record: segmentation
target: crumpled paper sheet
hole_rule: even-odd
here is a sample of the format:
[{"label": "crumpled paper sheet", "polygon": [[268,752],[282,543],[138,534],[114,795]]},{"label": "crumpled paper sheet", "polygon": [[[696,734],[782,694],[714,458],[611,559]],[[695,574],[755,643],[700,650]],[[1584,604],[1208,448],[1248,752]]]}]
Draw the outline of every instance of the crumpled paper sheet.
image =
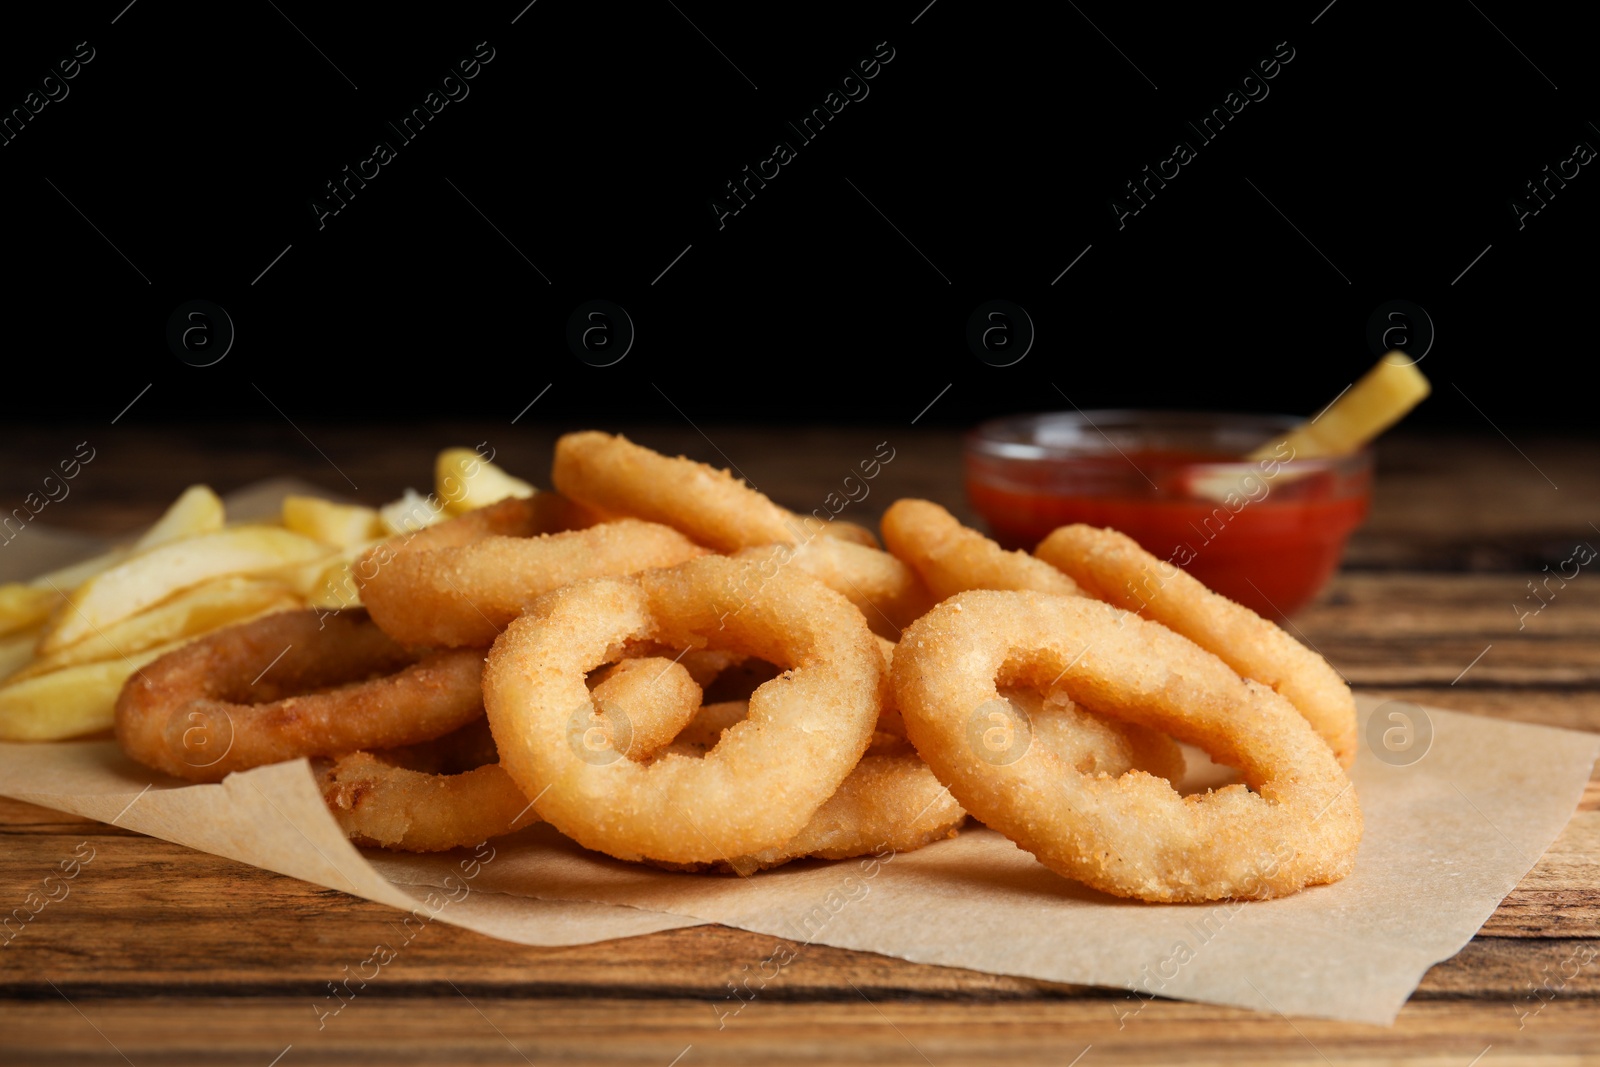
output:
[{"label": "crumpled paper sheet", "polygon": [[[1352,772],[1366,830],[1352,876],[1281,900],[1158,906],[1113,898],[1058,877],[997,833],[978,826],[916,852],[833,862],[799,862],[748,878],[672,873],[587,852],[543,825],[494,842],[494,860],[477,867],[466,899],[442,908],[437,917],[502,939],[530,944],[574,944],[712,921],[802,943],[763,966],[758,982],[781,980],[781,968],[814,943],[876,952],[920,962],[1132,991],[1114,1010],[1132,1015],[1152,995],[1344,1020],[1389,1024],[1428,968],[1460,950],[1567,824],[1600,753],[1600,736],[1425,708],[1433,733],[1426,755],[1405,766],[1384,762],[1364,747]],[[256,769],[215,785],[187,785],[132,765],[109,740],[41,745],[0,744],[0,794],[84,815],[410,910],[430,892],[459,884],[465,854],[410,855],[352,848],[322,803],[305,760]],[[1379,702],[1360,699],[1364,720]]]}]

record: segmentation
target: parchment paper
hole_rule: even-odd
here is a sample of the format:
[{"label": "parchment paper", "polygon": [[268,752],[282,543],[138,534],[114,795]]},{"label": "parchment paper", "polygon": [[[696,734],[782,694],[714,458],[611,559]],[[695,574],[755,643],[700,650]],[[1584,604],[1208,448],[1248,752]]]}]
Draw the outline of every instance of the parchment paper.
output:
[{"label": "parchment paper", "polygon": [[[437,918],[511,941],[549,945],[589,942],[709,921],[796,941],[751,964],[751,992],[772,981],[811,944],[828,944],[930,963],[1132,991],[1111,1009],[1131,1017],[1151,995],[1354,1021],[1390,1023],[1429,966],[1458,952],[1567,824],[1600,752],[1600,735],[1519,724],[1427,708],[1433,738],[1425,756],[1406,766],[1383,762],[1364,747],[1352,774],[1366,822],[1355,872],[1343,881],[1273,901],[1157,906],[1108,897],[1055,876],[998,834],[978,826],[914,853],[831,863],[801,862],[746,878],[670,873],[586,852],[543,825],[494,842],[495,859],[478,867],[466,899],[440,908]],[[464,855],[418,856],[354,850],[322,803],[305,760],[256,769],[216,785],[184,785],[133,765],[108,740],[41,745],[0,744],[0,794],[84,815],[409,910],[433,888],[459,884]],[[1362,699],[1364,718],[1378,702]]]},{"label": "parchment paper", "polygon": [[[1434,731],[1430,751],[1412,766],[1389,766],[1363,748],[1352,774],[1366,823],[1355,872],[1342,881],[1278,900],[1190,905],[1152,905],[1109,897],[1056,876],[996,832],[970,825],[958,838],[884,860],[795,863],[745,879],[663,872],[588,853],[546,827],[530,828],[481,880],[506,893],[604,901],[670,911],[789,939],[871,951],[917,961],[1055,981],[1133,989],[1113,1010],[1135,1014],[1150,995],[1355,1021],[1389,1024],[1430,966],[1459,952],[1566,826],[1600,753],[1600,735],[1512,723],[1425,707]],[[376,868],[394,881],[434,884],[444,864],[422,857],[372,856]],[[1380,702],[1360,698],[1364,718]]]}]

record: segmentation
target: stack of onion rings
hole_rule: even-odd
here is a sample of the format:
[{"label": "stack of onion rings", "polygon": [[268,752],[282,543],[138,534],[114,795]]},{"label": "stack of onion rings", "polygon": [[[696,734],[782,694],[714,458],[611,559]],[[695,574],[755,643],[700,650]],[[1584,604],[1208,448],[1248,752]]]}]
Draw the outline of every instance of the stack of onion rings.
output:
[{"label": "stack of onion rings", "polygon": [[[1360,838],[1361,814],[1343,769],[1355,752],[1354,710],[1348,689],[1319,655],[1113,532],[1066,526],[1029,554],[1008,552],[931,501],[898,500],[882,519],[886,553],[861,526],[791,513],[726,472],[594,432],[557,442],[553,493],[504,500],[376,546],[354,565],[367,612],[288,612],[213,633],[149,664],[123,688],[116,733],[131,757],[200,782],[280,759],[311,757],[330,812],[355,843],[425,852],[468,845],[544,819],[586,848],[675,869],[751,872],[803,857],[833,859],[917,848],[955,833],[969,810],[1062,874],[1108,892],[1157,902],[1276,896],[1346,874]],[[1185,769],[1174,737],[1240,769],[1244,783],[1184,799],[1173,788]]]}]

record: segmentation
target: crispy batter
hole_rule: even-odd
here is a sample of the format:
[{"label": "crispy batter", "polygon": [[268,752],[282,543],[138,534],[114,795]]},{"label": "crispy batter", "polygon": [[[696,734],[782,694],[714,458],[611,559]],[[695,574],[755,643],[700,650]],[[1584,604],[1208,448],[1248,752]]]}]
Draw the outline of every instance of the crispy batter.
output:
[{"label": "crispy batter", "polygon": [[913,568],[887,552],[833,538],[819,538],[797,545],[777,544],[741,550],[736,557],[755,561],[766,574],[791,565],[845,596],[861,611],[874,634],[897,640],[901,631],[934,604],[934,598]]},{"label": "crispy batter", "polygon": [[[796,835],[777,846],[714,863],[668,865],[676,869],[714,869],[745,875],[805,857],[834,859],[911,851],[942,838],[954,836],[966,814],[904,739],[878,731],[860,762]],[[670,746],[658,753],[700,757],[717,746],[725,732],[746,719],[748,704],[743,700],[704,705]]]},{"label": "crispy batter", "polygon": [[877,547],[870,532],[852,523],[799,516],[778,505],[733,474],[683,457],[669,457],[638,445],[621,436],[589,431],[564,435],[557,441],[551,482],[569,498],[611,514],[633,516],[674,527],[700,543],[724,552],[768,544],[806,542],[820,535]]},{"label": "crispy batter", "polygon": [[304,756],[336,756],[362,749],[404,745],[439,737],[480,716],[483,653],[471,650],[437,652],[418,657],[398,645],[360,611],[330,614],[307,610],[275,614],[208,634],[146,665],[126,682],[116,706],[116,737],[129,757],[159,770],[194,781],[219,781],[231,772]]},{"label": "crispy batter", "polygon": [[1067,595],[1081,592],[1071,578],[1023,552],[1007,551],[977,531],[964,526],[944,508],[926,500],[902,499],[892,504],[881,520],[881,531],[889,551],[916,570],[936,599],[942,600],[969,589],[1029,590]]},{"label": "crispy batter", "polygon": [[318,773],[325,801],[347,835],[357,844],[414,852],[430,852],[470,846],[539,821],[531,803],[496,762],[453,774],[428,773],[395,766],[377,754],[363,751],[344,756]]},{"label": "crispy batter", "polygon": [[383,630],[405,645],[424,647],[485,647],[537,596],[575,580],[673,565],[703,552],[680,533],[662,525],[625,519],[560,533],[541,533],[536,498],[508,499],[375,547],[354,566],[364,604]]},{"label": "crispy batter", "polygon": [[1036,555],[1066,573],[1096,597],[1160,623],[1219,657],[1241,675],[1271,687],[1296,707],[1330,746],[1341,765],[1349,768],[1357,751],[1357,718],[1352,691],[1325,659],[1249,609],[1210,590],[1191,575],[1149,553],[1123,533],[1078,524],[1057,529],[1036,548]]},{"label": "crispy batter", "polygon": [[[495,642],[484,678],[485,702],[504,767],[537,804],[540,815],[584,846],[622,858],[650,857],[676,863],[710,862],[779,845],[799,832],[855,765],[870,741],[878,712],[883,661],[861,616],[844,598],[798,572],[778,574],[747,598],[740,583],[753,565],[709,555],[666,570],[574,583],[541,598]],[[624,758],[607,759],[571,742],[574,721],[583,728],[596,713],[584,676],[636,640],[660,640],[671,646],[725,648],[777,663],[785,672],[752,693],[749,714],[703,760],[671,755],[645,766]]]},{"label": "crispy batter", "polygon": [[[1218,658],[1162,626],[1087,598],[1014,591],[971,591],[943,602],[911,627],[894,654],[893,681],[910,740],[967,811],[1030,851],[1051,869],[1108,893],[1154,901],[1200,901],[1230,897],[1273,897],[1346,876],[1353,866],[1362,818],[1351,783],[1326,747],[1292,705],[1264,685],[1242,679]],[[1057,683],[1072,699],[1095,713],[1136,722],[1197,745],[1221,762],[1239,768],[1244,784],[1184,798],[1162,779],[1136,769],[1117,777],[1082,774],[1064,761],[1051,744],[1032,745],[1011,761],[983,758],[972,727],[1000,698],[997,680],[1040,687]]]}]

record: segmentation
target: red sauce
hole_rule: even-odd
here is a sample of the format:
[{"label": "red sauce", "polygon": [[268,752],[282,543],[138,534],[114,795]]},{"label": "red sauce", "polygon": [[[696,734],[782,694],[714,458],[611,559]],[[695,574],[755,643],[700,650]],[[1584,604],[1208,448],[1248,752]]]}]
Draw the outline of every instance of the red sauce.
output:
[{"label": "red sauce", "polygon": [[1323,468],[1309,473],[1288,467],[1245,484],[1248,491],[1217,501],[1192,495],[1194,479],[1209,468],[1183,467],[1191,463],[1241,462],[1235,457],[1143,451],[1116,456],[1018,462],[968,456],[967,493],[974,508],[986,519],[994,537],[1007,548],[1031,549],[1058,526],[1076,523],[1115,528],[1131,536],[1154,555],[1183,567],[1207,586],[1271,619],[1293,613],[1310,602],[1337,569],[1347,537],[1364,520],[1370,505],[1370,471],[1364,468],[1354,476]]}]

